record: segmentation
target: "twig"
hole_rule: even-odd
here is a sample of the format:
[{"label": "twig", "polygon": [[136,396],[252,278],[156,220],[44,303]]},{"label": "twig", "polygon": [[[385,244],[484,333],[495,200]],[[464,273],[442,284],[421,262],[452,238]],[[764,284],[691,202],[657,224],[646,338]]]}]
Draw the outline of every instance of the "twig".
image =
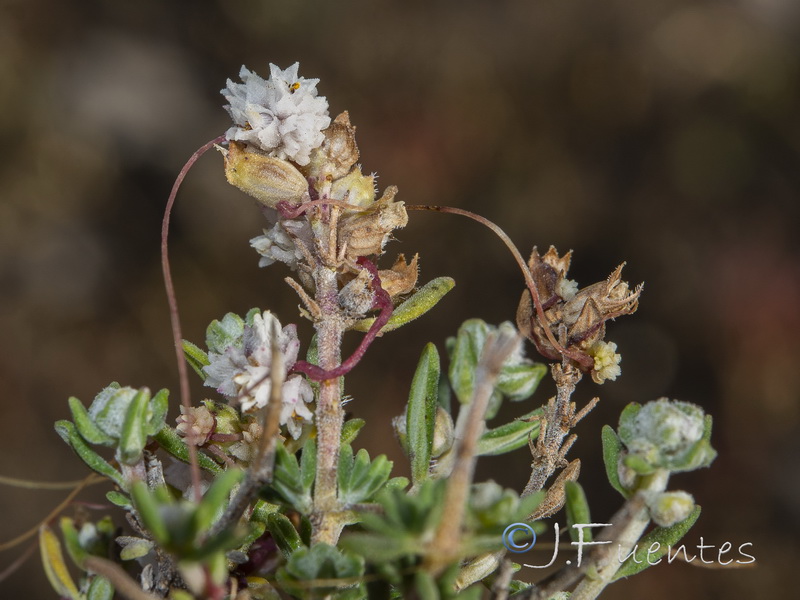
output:
[{"label": "twig", "polygon": [[[168,240],[171,212],[179,189],[187,173],[194,164],[202,155],[216,144],[225,140],[224,134],[205,144],[194,153],[180,171],[174,183],[167,202],[162,222],[161,239],[161,254],[163,278],[169,306],[171,326],[178,367],[180,387],[181,402],[187,412],[191,406],[188,373],[184,356],[182,343],[183,339],[179,314],[168,254]],[[200,470],[198,462],[196,440],[193,433],[186,439],[189,455],[189,461],[195,500],[199,502],[202,497],[202,493],[200,485]]]},{"label": "twig", "polygon": [[496,224],[482,216],[467,210],[444,206],[410,205],[406,205],[407,210],[423,210],[461,215],[469,218],[487,227],[497,235],[511,252],[522,272],[528,289],[531,295],[536,311],[538,319],[549,341],[555,350],[562,355],[580,364],[586,368],[591,367],[593,363],[587,363],[587,356],[571,351],[558,342],[552,332],[544,311],[531,271],[516,246],[506,233]]},{"label": "twig", "polygon": [[582,375],[577,368],[565,362],[564,365],[555,364],[551,366],[551,371],[557,387],[557,395],[547,405],[541,418],[540,434],[533,452],[533,462],[531,475],[522,495],[527,496],[543,489],[546,482],[556,469],[567,464],[562,447],[565,438],[578,421],[596,404],[596,399],[579,413],[575,414],[575,405],[571,401],[571,397]]},{"label": "twig", "polygon": [[490,600],[505,600],[508,598],[509,588],[514,571],[513,564],[510,560],[504,559],[501,564],[495,580],[492,585]]},{"label": "twig", "polygon": [[271,481],[273,473],[276,443],[279,432],[280,418],[282,407],[282,391],[284,380],[284,370],[283,357],[279,344],[280,332],[277,325],[273,320],[273,329],[270,336],[271,350],[271,361],[270,372],[254,384],[240,393],[242,397],[247,395],[269,378],[271,383],[269,400],[263,410],[263,420],[262,431],[255,457],[251,462],[245,478],[220,519],[210,529],[208,536],[213,536],[236,523],[256,496],[259,489]]},{"label": "twig", "polygon": [[393,307],[390,296],[382,287],[381,280],[376,266],[365,257],[360,257],[358,263],[372,275],[372,285],[375,295],[372,307],[381,311],[352,355],[338,366],[327,369],[309,363],[305,361],[296,361],[292,371],[303,373],[315,381],[323,381],[337,378],[350,372],[359,362],[384,325],[388,322],[392,315]]},{"label": "twig", "polygon": [[98,556],[90,555],[85,560],[84,565],[86,569],[101,575],[110,581],[116,592],[129,600],[158,600],[158,597],[144,591],[125,571],[121,566],[114,562]]},{"label": "twig", "polygon": [[484,345],[475,373],[476,383],[462,437],[457,439],[454,453],[456,457],[454,466],[447,483],[443,513],[447,517],[442,519],[435,536],[427,551],[426,563],[435,570],[455,559],[461,537],[462,522],[466,508],[468,495],[474,472],[478,439],[483,432],[485,413],[497,379],[505,361],[520,343],[520,337],[516,334],[500,331],[489,336]]},{"label": "twig", "polygon": [[36,535],[43,524],[49,522],[53,519],[87,486],[97,482],[97,477],[101,480],[105,479],[95,474],[91,474],[84,479],[77,487],[43,519],[35,526],[24,533],[11,540],[0,544],[0,551],[9,549]]}]

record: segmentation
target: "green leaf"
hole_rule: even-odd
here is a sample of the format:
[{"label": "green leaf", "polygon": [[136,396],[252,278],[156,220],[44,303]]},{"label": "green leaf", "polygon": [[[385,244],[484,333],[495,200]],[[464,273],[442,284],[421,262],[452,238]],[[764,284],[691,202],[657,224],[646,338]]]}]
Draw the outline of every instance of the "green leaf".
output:
[{"label": "green leaf", "polygon": [[[448,277],[439,277],[427,283],[410,297],[394,309],[392,315],[386,325],[381,330],[382,334],[399,328],[423,315],[436,305],[455,285],[455,281]],[[375,323],[375,317],[359,320],[349,329],[365,332]]]},{"label": "green leaf", "polygon": [[42,525],[39,531],[39,545],[45,573],[53,588],[60,596],[74,600],[81,600],[81,596],[76,585],[69,572],[63,557],[61,546],[56,535],[47,525]]},{"label": "green leaf", "polygon": [[449,370],[449,377],[452,388],[461,404],[466,404],[471,401],[475,383],[475,370],[489,331],[488,325],[480,319],[472,319],[464,322],[461,326],[456,337],[452,352]]},{"label": "green leaf", "polygon": [[439,355],[435,345],[429,343],[424,348],[412,381],[406,413],[406,436],[411,465],[412,482],[416,485],[427,479],[431,459],[436,413],[440,372],[440,364]]},{"label": "green leaf", "polygon": [[[567,481],[565,484],[565,499],[567,523],[569,527],[569,533],[573,542],[579,542],[580,532],[572,527],[574,524],[592,524],[589,506],[582,486],[577,481]],[[590,528],[586,527],[583,530],[583,538],[584,542],[592,542],[592,534]]]},{"label": "green leaf", "polygon": [[[186,463],[189,463],[189,451],[187,445],[172,427],[165,426],[157,433],[153,437],[166,452]],[[217,474],[222,473],[224,469],[205,454],[198,452],[197,455],[200,467],[212,473]]]},{"label": "green leaf", "polygon": [[204,367],[209,365],[210,363],[207,353],[197,346],[186,340],[182,340],[182,347],[185,359],[192,368],[200,377],[204,382],[208,376],[203,369]]},{"label": "green leaf", "polygon": [[[614,580],[633,575],[646,569],[654,564],[679,542],[691,528],[697,520],[701,512],[699,504],[686,519],[669,527],[657,527],[640,539],[636,546],[636,552],[623,563],[614,576]],[[658,547],[654,548],[654,552],[647,552],[657,543]],[[677,550],[672,556],[678,555]]]},{"label": "green leaf", "polygon": [[311,441],[311,448],[308,441],[303,451],[306,460],[302,474],[295,455],[291,453],[279,442],[276,446],[276,456],[274,476],[271,484],[262,490],[267,500],[280,502],[304,514],[310,513],[312,508],[311,486],[313,485],[313,478],[315,462],[315,445]]},{"label": "green leaf", "polygon": [[132,508],[132,503],[129,497],[119,492],[115,491],[110,491],[106,493],[106,497],[109,501],[115,505],[127,510]]},{"label": "green leaf", "polygon": [[131,495],[137,510],[145,527],[153,537],[156,542],[163,546],[170,541],[169,531],[160,510],[159,503],[154,494],[150,492],[146,484],[141,481],[135,481],[131,487]]},{"label": "green leaf", "polygon": [[165,425],[169,404],[169,391],[161,388],[151,400],[149,412],[147,417],[145,430],[148,436],[153,436],[159,432]]},{"label": "green leaf", "polygon": [[636,436],[636,431],[634,425],[636,417],[642,408],[642,404],[635,403],[629,403],[623,410],[620,416],[619,422],[618,435],[620,440],[627,445]]},{"label": "green leaf", "polygon": [[289,518],[280,513],[272,513],[267,517],[266,526],[285,558],[289,558],[295,551],[304,546],[300,536]]},{"label": "green leaf", "polygon": [[423,570],[418,570],[414,575],[414,585],[416,593],[416,597],[420,600],[440,600],[440,596],[438,586],[437,586],[432,574]]},{"label": "green leaf", "polygon": [[303,447],[299,464],[300,470],[300,479],[303,489],[307,490],[309,495],[315,481],[316,471],[317,446],[315,439],[309,439]]},{"label": "green leaf", "polygon": [[55,423],[55,429],[60,436],[91,469],[110,479],[123,489],[127,488],[126,483],[121,473],[115,469],[106,461],[91,449],[81,437],[73,423],[65,420],[60,420]]},{"label": "green leaf", "polygon": [[120,551],[120,558],[124,561],[133,560],[144,557],[153,549],[155,545],[153,541],[142,538],[129,538],[121,538],[127,541],[126,542]]},{"label": "green leaf", "polygon": [[89,554],[81,545],[79,539],[79,535],[72,518],[66,517],[62,517],[59,521],[60,530],[64,539],[67,552],[73,562],[78,568],[82,569],[86,558]]},{"label": "green leaf", "polygon": [[221,514],[228,503],[229,496],[234,487],[243,479],[245,473],[243,469],[229,468],[222,474],[216,477],[213,483],[203,496],[195,510],[195,530],[201,532],[210,529],[212,525]]},{"label": "green leaf", "polygon": [[538,420],[526,420],[542,413],[542,409],[537,409],[511,422],[499,427],[488,430],[482,434],[478,441],[477,452],[478,456],[490,456],[504,454],[525,446],[529,440],[534,439],[538,436],[540,425]]},{"label": "green leaf", "polygon": [[[339,550],[325,543],[319,543],[309,549],[304,547],[297,549],[291,556],[284,567],[277,572],[277,580],[285,590],[294,595],[305,598],[319,598],[327,596],[337,590],[341,590],[357,586],[364,571],[364,562],[362,558]],[[331,580],[342,580],[338,585]]]},{"label": "green leaf", "polygon": [[114,445],[114,439],[104,433],[92,420],[83,404],[76,397],[70,397],[68,401],[73,420],[76,427],[81,436],[88,442],[93,444]]},{"label": "green leaf", "polygon": [[129,405],[123,422],[118,445],[117,457],[119,461],[127,465],[135,465],[142,457],[143,449],[147,442],[147,415],[150,399],[150,394],[148,388],[141,388]]},{"label": "green leaf", "polygon": [[206,345],[210,352],[214,352],[222,355],[227,347],[241,345],[245,322],[242,318],[233,313],[227,313],[221,321],[215,320],[210,323],[206,331]]},{"label": "green leaf", "polygon": [[521,364],[504,366],[499,375],[496,386],[499,391],[513,401],[520,401],[531,397],[546,374],[548,370],[544,364],[536,363],[525,363]]},{"label": "green leaf", "polygon": [[603,458],[607,477],[609,482],[623,497],[628,498],[632,493],[625,489],[620,480],[618,471],[619,465],[620,454],[622,450],[622,443],[612,427],[605,425],[602,429],[601,435],[602,439]]},{"label": "green leaf", "polygon": [[341,439],[341,445],[351,444],[356,438],[358,434],[365,424],[365,419],[355,418],[347,421],[343,424]]},{"label": "green leaf", "polygon": [[87,591],[86,600],[113,600],[114,593],[114,589],[111,583],[104,577],[97,575],[92,578]]},{"label": "green leaf", "polygon": [[370,500],[383,486],[386,482],[392,469],[393,463],[387,459],[385,455],[381,455],[371,462],[367,450],[361,449],[353,458],[351,446],[343,446],[340,458],[338,479],[339,487],[339,498],[345,505],[358,503]]}]

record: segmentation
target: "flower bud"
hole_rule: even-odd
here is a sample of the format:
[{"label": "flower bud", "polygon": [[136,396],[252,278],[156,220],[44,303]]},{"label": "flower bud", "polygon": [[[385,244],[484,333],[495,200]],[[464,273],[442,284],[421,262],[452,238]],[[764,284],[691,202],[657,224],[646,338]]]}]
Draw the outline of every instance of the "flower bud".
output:
[{"label": "flower bud", "polygon": [[274,208],[281,200],[295,204],[300,203],[308,192],[308,183],[303,175],[290,162],[269,156],[243,143],[231,142],[225,154],[225,172],[228,182],[253,197],[266,206]]},{"label": "flower bud", "polygon": [[662,527],[668,527],[686,519],[691,514],[695,507],[695,502],[693,497],[688,493],[681,491],[676,491],[672,492],[665,492],[657,494],[648,500],[648,506],[651,517],[656,524]]},{"label": "flower bud", "polygon": [[702,409],[694,404],[662,398],[648,403],[643,406],[633,405],[626,409],[620,418],[619,437],[628,449],[627,464],[641,472],[648,471],[647,467],[668,469],[674,472],[692,470],[709,465],[716,455],[706,438],[706,418]]},{"label": "flower bud", "polygon": [[454,442],[454,426],[452,418],[448,412],[440,406],[437,409],[435,421],[431,457],[436,458],[448,451],[452,446]]}]

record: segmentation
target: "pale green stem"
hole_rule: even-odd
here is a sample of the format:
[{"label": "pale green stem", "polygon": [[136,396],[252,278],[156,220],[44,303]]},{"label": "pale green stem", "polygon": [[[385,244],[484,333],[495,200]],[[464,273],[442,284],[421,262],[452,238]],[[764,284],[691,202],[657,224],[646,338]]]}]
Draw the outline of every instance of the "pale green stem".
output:
[{"label": "pale green stem", "polygon": [[[618,529],[615,524],[611,526],[614,531],[612,543],[608,546],[610,550],[599,554],[588,567],[587,574],[571,595],[569,600],[593,600],[610,584],[621,565],[620,557],[624,557],[629,555],[643,534],[650,522],[650,514],[645,502],[640,502],[637,509],[623,519]],[[669,470],[659,469],[654,473],[644,478],[638,488],[635,497],[646,497],[654,493],[663,492],[666,488],[669,477]]]},{"label": "pale green stem", "polygon": [[428,566],[436,570],[457,558],[457,551],[460,543],[462,524],[474,472],[478,439],[483,432],[485,415],[488,404],[504,362],[520,342],[519,336],[499,332],[489,336],[484,346],[480,359],[476,368],[475,389],[470,403],[462,437],[457,438],[455,445],[455,462],[447,484],[444,502],[443,518],[437,530],[436,535],[427,552]]}]

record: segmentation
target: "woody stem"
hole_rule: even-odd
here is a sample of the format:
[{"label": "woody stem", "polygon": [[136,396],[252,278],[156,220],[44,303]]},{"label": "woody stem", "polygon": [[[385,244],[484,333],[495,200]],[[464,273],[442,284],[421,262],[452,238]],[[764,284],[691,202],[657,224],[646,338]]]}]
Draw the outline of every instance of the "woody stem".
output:
[{"label": "woody stem", "polygon": [[[317,448],[316,477],[314,491],[312,522],[314,526],[311,543],[322,542],[335,545],[341,529],[333,514],[339,507],[337,489],[339,450],[343,420],[340,389],[340,377],[320,381],[316,412]],[[341,345],[343,325],[337,298],[338,291],[335,270],[321,265],[315,270],[316,300],[320,307],[322,315],[316,325],[318,348],[319,365],[322,369],[331,370],[337,367],[341,358]]]}]

